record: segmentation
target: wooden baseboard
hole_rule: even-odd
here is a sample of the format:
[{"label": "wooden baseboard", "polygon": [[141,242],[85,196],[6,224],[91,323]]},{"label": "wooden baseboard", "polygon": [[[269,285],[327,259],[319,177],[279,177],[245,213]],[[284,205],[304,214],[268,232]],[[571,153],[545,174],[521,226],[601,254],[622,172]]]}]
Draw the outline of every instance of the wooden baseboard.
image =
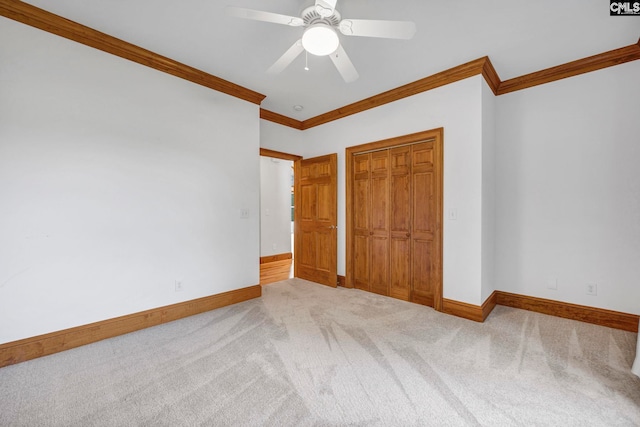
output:
[{"label": "wooden baseboard", "polygon": [[443,299],[443,311],[444,313],[471,320],[478,322],[483,322],[487,318],[494,308],[496,304],[496,292],[494,291],[486,301],[480,306],[447,299]]},{"label": "wooden baseboard", "polygon": [[255,298],[260,297],[262,289],[260,285],[249,287],[149,310],[55,332],[11,342],[0,345],[0,368],[99,341],[190,316]]},{"label": "wooden baseboard", "polygon": [[292,259],[292,254],[290,251],[289,253],[285,253],[273,255],[268,256],[260,257],[260,264],[291,259]]},{"label": "wooden baseboard", "polygon": [[495,307],[497,303],[497,293],[495,290],[485,301],[482,305],[481,307],[482,315],[482,321],[486,320],[486,319],[493,310]]},{"label": "wooden baseboard", "polygon": [[509,293],[500,291],[496,291],[496,303],[502,305],[541,313],[599,325],[632,332],[638,332],[638,324],[640,316],[626,313],[586,306],[539,298]]},{"label": "wooden baseboard", "polygon": [[443,299],[442,312],[459,317],[478,322],[483,322],[482,315],[482,308],[479,306],[453,300]]},{"label": "wooden baseboard", "polygon": [[443,300],[443,312],[478,322],[484,322],[496,305],[500,305],[532,311],[554,316],[590,323],[637,333],[640,316],[631,314],[551,300],[498,291],[494,291],[488,299],[480,306],[447,299]]},{"label": "wooden baseboard", "polygon": [[345,276],[339,275],[337,276],[338,286],[345,287],[346,285],[346,280]]}]

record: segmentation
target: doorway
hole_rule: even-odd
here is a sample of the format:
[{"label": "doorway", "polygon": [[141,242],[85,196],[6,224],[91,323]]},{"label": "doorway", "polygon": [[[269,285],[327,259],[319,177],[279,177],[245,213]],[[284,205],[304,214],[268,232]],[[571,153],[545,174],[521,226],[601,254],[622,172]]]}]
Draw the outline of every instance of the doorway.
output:
[{"label": "doorway", "polygon": [[262,285],[288,279],[293,276],[295,259],[293,258],[294,218],[293,212],[294,190],[294,162],[301,159],[300,156],[260,148],[260,155],[261,196],[260,205],[260,284]]}]

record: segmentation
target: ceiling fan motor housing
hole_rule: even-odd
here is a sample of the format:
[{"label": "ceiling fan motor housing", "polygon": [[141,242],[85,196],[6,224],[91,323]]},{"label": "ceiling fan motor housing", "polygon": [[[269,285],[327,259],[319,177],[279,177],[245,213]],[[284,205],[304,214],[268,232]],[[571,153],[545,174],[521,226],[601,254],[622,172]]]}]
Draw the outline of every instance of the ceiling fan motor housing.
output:
[{"label": "ceiling fan motor housing", "polygon": [[335,8],[330,16],[324,17],[319,14],[314,6],[310,6],[303,11],[301,16],[304,22],[305,27],[321,22],[333,27],[337,27],[341,20],[341,15]]}]

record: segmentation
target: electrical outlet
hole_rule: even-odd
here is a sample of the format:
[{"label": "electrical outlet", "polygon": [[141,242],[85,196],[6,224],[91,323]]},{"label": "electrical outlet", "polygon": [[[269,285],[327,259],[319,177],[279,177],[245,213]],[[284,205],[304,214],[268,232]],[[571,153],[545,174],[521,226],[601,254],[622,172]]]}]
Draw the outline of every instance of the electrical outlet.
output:
[{"label": "electrical outlet", "polygon": [[547,281],[547,289],[553,290],[557,290],[558,288],[558,282],[556,278],[548,278]]},{"label": "electrical outlet", "polygon": [[175,280],[175,292],[179,292],[183,291],[183,284],[181,280]]},{"label": "electrical outlet", "polygon": [[597,294],[597,284],[593,283],[591,283],[586,285],[586,294],[589,295],[596,296]]},{"label": "electrical outlet", "polygon": [[240,211],[240,218],[245,219],[249,218],[250,216],[250,212],[248,208],[241,208]]}]

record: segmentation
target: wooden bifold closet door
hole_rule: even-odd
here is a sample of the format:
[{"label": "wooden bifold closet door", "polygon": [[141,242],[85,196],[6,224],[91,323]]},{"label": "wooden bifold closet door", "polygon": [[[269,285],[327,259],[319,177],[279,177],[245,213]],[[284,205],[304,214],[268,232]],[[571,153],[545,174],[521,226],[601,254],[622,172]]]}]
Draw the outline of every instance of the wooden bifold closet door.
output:
[{"label": "wooden bifold closet door", "polygon": [[436,138],[426,141],[352,154],[349,198],[351,221],[350,239],[352,244],[350,253],[351,261],[348,271],[352,273],[351,284],[359,289],[439,308],[442,296],[441,271],[441,153]]}]

